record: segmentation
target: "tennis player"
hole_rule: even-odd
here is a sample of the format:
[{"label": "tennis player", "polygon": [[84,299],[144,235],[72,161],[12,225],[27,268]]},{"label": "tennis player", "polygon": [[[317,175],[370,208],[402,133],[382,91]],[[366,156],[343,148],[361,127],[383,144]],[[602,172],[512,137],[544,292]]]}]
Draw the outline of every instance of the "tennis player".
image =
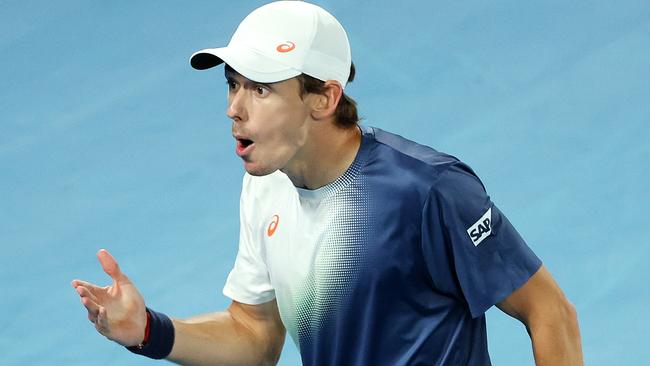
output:
[{"label": "tennis player", "polygon": [[279,1],[260,7],[244,18],[226,47],[201,50],[190,57],[193,68],[207,69],[224,63],[228,89],[228,110],[236,152],[245,166],[240,207],[240,237],[238,254],[222,292],[233,300],[228,310],[184,320],[171,318],[147,307],[140,293],[106,250],[98,252],[99,261],[114,283],[106,288],[75,279],[72,283],[98,332],[138,354],[188,365],[264,365],[277,363],[287,331],[301,352],[303,365],[489,365],[485,312],[494,305],[522,322],[530,335],[537,365],[582,365],[582,359],[577,314],[553,278],[488,195],[476,174],[458,159],[377,128],[359,126],[355,103],[343,91],[354,75],[348,38],[342,26],[333,16],[318,6],[298,1]]}]

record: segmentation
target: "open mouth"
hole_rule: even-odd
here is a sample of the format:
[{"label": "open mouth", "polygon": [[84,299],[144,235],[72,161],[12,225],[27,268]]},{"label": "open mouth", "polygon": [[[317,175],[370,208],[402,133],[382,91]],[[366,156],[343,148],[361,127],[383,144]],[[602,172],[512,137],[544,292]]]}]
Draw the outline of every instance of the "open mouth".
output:
[{"label": "open mouth", "polygon": [[254,144],[253,140],[242,138],[237,138],[237,145],[236,149],[238,154],[241,155],[246,152],[246,150]]},{"label": "open mouth", "polygon": [[238,144],[242,145],[245,148],[253,144],[253,141],[248,139],[238,139]]}]

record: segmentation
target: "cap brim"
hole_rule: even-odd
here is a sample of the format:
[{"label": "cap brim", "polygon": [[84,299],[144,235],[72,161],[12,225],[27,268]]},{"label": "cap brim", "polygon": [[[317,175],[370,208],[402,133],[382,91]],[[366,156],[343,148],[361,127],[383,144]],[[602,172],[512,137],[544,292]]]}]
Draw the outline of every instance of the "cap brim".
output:
[{"label": "cap brim", "polygon": [[199,70],[203,70],[211,68],[217,66],[223,62],[223,60],[217,56],[209,52],[208,53],[209,49],[205,49],[207,50],[202,50],[195,53],[191,56],[190,61],[191,66],[195,69]]},{"label": "cap brim", "polygon": [[236,47],[231,47],[214,48],[201,50],[193,54],[190,59],[190,63],[192,67],[198,70],[203,70],[211,68],[225,62],[227,64],[244,77],[257,82],[268,83],[283,81],[302,74],[301,72],[278,61],[265,56],[248,48]]}]

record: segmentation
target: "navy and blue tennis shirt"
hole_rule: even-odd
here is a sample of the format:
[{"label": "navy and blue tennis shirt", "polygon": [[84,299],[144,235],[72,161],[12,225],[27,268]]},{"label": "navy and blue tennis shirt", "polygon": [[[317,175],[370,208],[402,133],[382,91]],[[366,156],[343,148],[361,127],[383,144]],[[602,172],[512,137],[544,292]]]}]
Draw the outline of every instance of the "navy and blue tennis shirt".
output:
[{"label": "navy and blue tennis shirt", "polygon": [[540,268],[541,263],[500,210],[494,205],[476,174],[456,158],[376,128],[362,127],[361,146],[353,163],[341,177],[318,190],[307,190],[294,187],[288,177],[279,171],[264,177],[244,176],[241,200],[240,250],[224,289],[224,294],[241,303],[259,304],[276,299],[283,323],[300,350],[303,365],[490,365],[487,344],[485,312],[525,283]]}]

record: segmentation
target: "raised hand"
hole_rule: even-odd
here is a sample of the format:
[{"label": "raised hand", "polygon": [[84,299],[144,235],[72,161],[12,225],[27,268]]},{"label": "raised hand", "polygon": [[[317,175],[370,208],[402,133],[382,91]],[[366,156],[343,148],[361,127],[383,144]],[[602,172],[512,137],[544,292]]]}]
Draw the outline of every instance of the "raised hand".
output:
[{"label": "raised hand", "polygon": [[127,276],[122,273],[117,262],[109,252],[103,249],[96,254],[103,269],[113,280],[113,285],[102,287],[80,280],[73,280],[72,285],[76,290],[80,297],[81,302],[88,311],[88,319],[92,322],[99,333],[124,346],[133,346],[141,343],[143,339],[147,320],[145,303],[140,293]]}]

